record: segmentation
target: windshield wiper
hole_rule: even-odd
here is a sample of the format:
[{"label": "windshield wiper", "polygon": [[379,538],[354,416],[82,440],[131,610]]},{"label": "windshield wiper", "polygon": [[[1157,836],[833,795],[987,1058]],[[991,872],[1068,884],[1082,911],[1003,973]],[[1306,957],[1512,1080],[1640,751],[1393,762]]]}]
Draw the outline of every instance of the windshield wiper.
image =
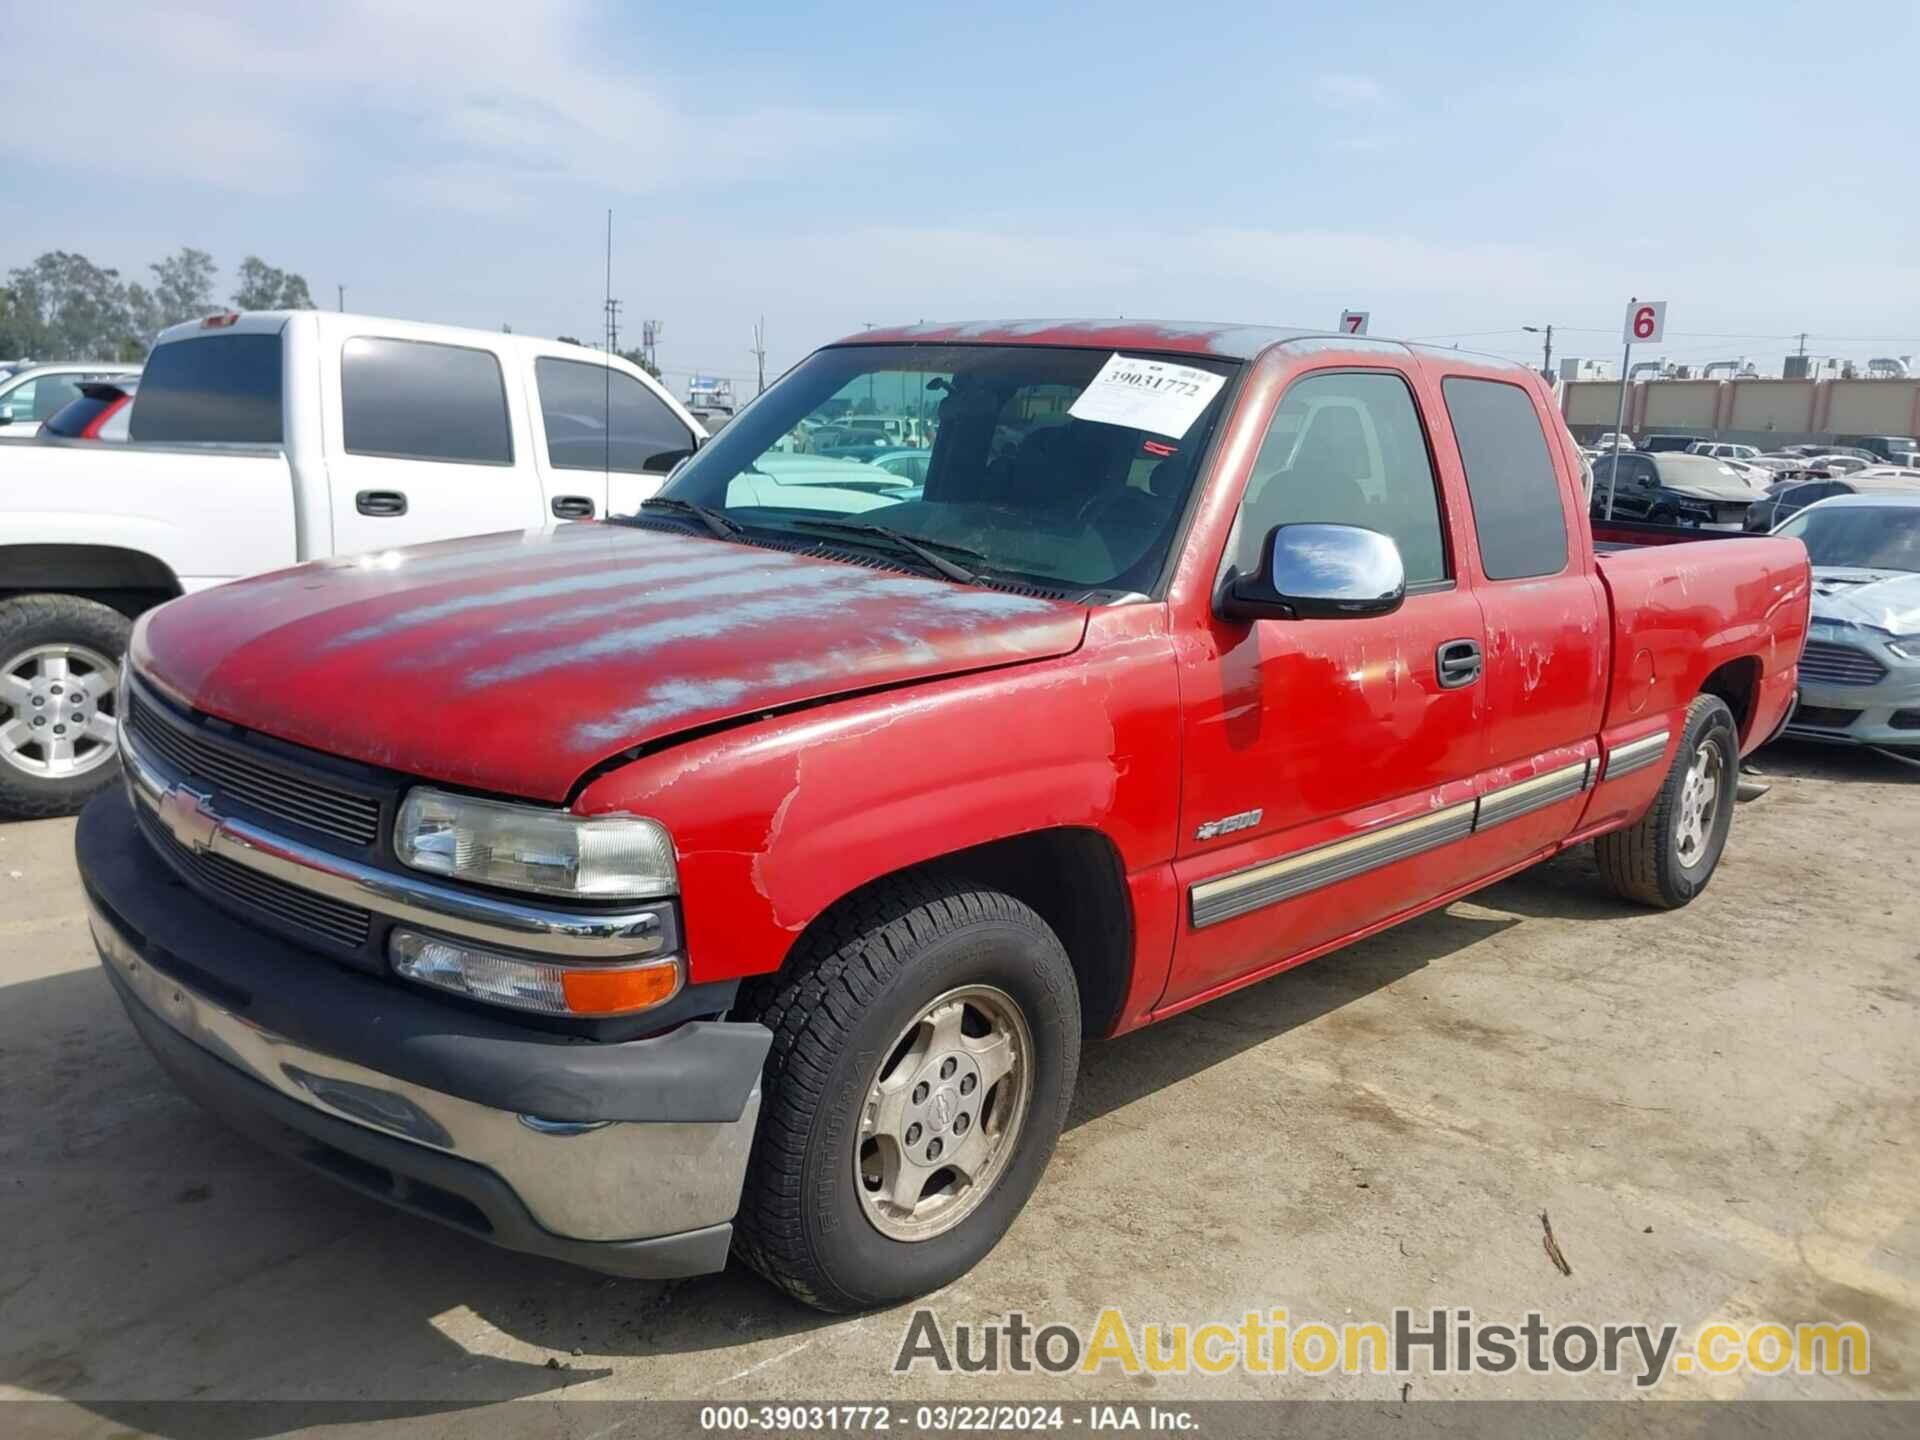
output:
[{"label": "windshield wiper", "polygon": [[641,502],[640,509],[645,510],[650,508],[669,510],[695,518],[716,537],[727,540],[737,539],[746,533],[744,527],[720,511],[708,506],[676,497],[654,496]]},{"label": "windshield wiper", "polygon": [[890,528],[866,522],[796,519],[789,522],[794,527],[876,538],[917,558],[944,576],[961,584],[976,584],[980,578],[976,573],[935,552],[942,550],[984,561],[991,558],[982,552],[959,544],[911,536]]}]

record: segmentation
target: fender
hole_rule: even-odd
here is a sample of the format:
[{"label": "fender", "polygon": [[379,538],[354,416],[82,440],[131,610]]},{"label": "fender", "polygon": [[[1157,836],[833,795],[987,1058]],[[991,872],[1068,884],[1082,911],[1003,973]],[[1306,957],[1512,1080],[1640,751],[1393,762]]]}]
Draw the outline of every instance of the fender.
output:
[{"label": "fender", "polygon": [[575,800],[578,813],[628,812],[656,818],[673,833],[679,861],[691,981],[706,982],[772,972],[809,924],[840,899],[875,879],[981,844],[1054,827],[1084,827],[1104,833],[1118,852],[1136,903],[1147,894],[1166,915],[1135,915],[1135,982],[1143,968],[1165,976],[1175,923],[1172,887],[1156,882],[1171,860],[1178,799],[1177,680],[1163,606],[1144,603],[1093,611],[1085,644],[1072,655],[830,702],[682,741],[592,780]]}]

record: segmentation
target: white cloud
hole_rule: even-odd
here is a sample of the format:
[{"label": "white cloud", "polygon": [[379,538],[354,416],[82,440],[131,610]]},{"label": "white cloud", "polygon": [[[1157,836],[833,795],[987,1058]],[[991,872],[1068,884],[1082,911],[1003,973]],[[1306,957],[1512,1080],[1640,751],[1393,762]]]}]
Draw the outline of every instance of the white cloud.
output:
[{"label": "white cloud", "polygon": [[[205,8],[129,6],[87,37],[85,100],[75,104],[71,67],[36,62],[8,66],[10,110],[60,119],[36,129],[35,158],[76,169],[153,180],[204,183],[255,195],[292,192],[335,169],[390,188],[412,185],[422,197],[484,213],[510,208],[546,181],[584,181],[617,193],[645,193],[685,180],[741,177],[862,137],[900,131],[899,118],[804,104],[735,104],[711,114],[697,113],[672,98],[658,76],[619,71],[594,47],[602,9],[579,0],[537,5],[489,0],[411,0],[403,5],[353,0],[313,9],[228,3]],[[59,55],[71,50],[70,18],[41,7],[10,17],[8,47],[16,56]]]},{"label": "white cloud", "polygon": [[1365,108],[1381,105],[1386,99],[1386,88],[1376,79],[1361,74],[1336,72],[1318,75],[1313,82],[1313,91],[1318,98],[1328,103],[1348,108]]}]

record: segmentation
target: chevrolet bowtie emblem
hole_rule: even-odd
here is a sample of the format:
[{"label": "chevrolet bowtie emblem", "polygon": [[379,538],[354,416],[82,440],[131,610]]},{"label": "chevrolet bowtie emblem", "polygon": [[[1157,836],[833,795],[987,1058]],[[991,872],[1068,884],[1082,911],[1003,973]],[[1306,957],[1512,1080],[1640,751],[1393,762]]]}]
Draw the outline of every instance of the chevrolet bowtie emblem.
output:
[{"label": "chevrolet bowtie emblem", "polygon": [[210,809],[211,797],[179,784],[166,790],[160,798],[157,809],[159,818],[176,840],[195,853],[204,853],[211,848],[220,823],[219,817]]}]

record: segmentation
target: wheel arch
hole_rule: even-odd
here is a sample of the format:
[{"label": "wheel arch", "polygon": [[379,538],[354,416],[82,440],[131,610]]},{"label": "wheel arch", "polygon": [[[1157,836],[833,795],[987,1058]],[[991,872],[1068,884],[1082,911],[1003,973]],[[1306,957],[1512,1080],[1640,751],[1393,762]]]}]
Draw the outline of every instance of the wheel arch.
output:
[{"label": "wheel arch", "polygon": [[1723,700],[1733,713],[1738,737],[1743,750],[1750,739],[1762,680],[1762,665],[1758,656],[1742,656],[1724,662],[1703,677],[1698,693],[1713,695]]},{"label": "wheel arch", "polygon": [[0,544],[0,601],[28,594],[48,593],[77,595],[107,605],[131,619],[155,605],[183,594],[183,587],[169,565],[143,550],[108,545],[56,543]]},{"label": "wheel arch", "polygon": [[1055,931],[1071,961],[1078,986],[1085,1034],[1102,1035],[1111,1031],[1121,1015],[1134,970],[1136,928],[1133,907],[1119,850],[1105,833],[1091,827],[1063,826],[1010,835],[904,866],[868,880],[824,907],[795,938],[780,969],[805,951],[808,935],[870,890],[907,875],[926,873],[953,875],[1010,895],[1032,908]]}]

